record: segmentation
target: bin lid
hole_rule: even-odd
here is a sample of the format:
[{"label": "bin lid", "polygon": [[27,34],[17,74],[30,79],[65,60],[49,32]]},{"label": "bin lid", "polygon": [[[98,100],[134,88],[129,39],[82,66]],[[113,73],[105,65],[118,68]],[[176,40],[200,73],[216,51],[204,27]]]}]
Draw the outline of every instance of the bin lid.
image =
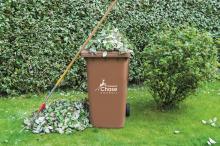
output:
[{"label": "bin lid", "polygon": [[[105,58],[130,58],[131,56],[131,54],[129,53],[121,53],[117,51],[110,51],[112,52],[107,52],[107,56],[104,57]],[[94,57],[92,58],[97,58],[101,57],[103,58],[103,52],[105,51],[98,51],[95,53],[93,53],[87,50],[82,50],[80,54],[81,54],[82,57],[87,58]]]}]

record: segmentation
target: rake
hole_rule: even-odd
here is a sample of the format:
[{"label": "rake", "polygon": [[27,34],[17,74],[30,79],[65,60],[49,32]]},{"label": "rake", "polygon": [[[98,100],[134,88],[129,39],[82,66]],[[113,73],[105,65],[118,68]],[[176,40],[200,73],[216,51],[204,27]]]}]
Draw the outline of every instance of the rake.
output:
[{"label": "rake", "polygon": [[94,36],[98,29],[106,18],[107,18],[108,14],[110,13],[117,1],[118,0],[112,0],[112,1],[107,10],[101,19],[97,24],[93,30],[83,44],[72,60],[66,68],[62,75],[60,77],[57,81],[53,88],[52,89],[45,98],[45,100],[40,106],[38,112],[42,112],[46,107],[46,103],[47,103],[49,98],[56,89],[61,83],[64,79],[64,78],[67,74],[75,62],[79,57],[80,56],[80,52],[85,49],[86,46],[89,42],[93,36]]}]

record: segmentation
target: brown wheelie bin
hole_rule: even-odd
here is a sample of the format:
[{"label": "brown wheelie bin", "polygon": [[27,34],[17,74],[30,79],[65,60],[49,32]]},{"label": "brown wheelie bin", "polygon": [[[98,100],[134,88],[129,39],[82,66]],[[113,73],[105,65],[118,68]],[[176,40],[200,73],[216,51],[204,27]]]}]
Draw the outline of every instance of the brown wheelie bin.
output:
[{"label": "brown wheelie bin", "polygon": [[108,52],[107,56],[103,58],[103,52],[97,52],[95,55],[85,50],[81,51],[81,56],[85,58],[87,64],[88,90],[89,104],[90,118],[91,122],[94,127],[107,128],[119,128],[123,127],[125,122],[126,102],[127,91],[128,77],[128,69],[129,63],[130,53],[120,54],[117,52]]}]

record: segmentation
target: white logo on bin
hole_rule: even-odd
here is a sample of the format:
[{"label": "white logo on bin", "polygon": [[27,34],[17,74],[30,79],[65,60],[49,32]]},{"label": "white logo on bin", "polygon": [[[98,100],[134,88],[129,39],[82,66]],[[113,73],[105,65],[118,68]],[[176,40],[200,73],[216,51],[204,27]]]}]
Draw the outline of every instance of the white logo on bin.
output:
[{"label": "white logo on bin", "polygon": [[118,85],[109,85],[105,83],[105,80],[102,80],[102,84],[101,82],[99,86],[97,89],[94,90],[101,93],[102,94],[117,94],[118,90]]}]

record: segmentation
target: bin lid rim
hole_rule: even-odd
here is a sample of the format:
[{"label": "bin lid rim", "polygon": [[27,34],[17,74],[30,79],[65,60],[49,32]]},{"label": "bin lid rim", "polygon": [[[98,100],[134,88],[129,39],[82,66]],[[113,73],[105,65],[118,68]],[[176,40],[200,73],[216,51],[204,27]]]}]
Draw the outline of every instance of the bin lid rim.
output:
[{"label": "bin lid rim", "polygon": [[103,57],[103,52],[106,52],[104,51],[98,51],[95,53],[91,52],[87,50],[82,50],[80,54],[82,57],[87,58],[93,57],[94,58],[100,58],[98,57],[105,58],[115,58],[113,57],[120,58],[129,58],[131,57],[131,53],[127,52],[126,53],[122,53],[117,51],[113,51],[107,52],[107,56],[105,57]]}]

